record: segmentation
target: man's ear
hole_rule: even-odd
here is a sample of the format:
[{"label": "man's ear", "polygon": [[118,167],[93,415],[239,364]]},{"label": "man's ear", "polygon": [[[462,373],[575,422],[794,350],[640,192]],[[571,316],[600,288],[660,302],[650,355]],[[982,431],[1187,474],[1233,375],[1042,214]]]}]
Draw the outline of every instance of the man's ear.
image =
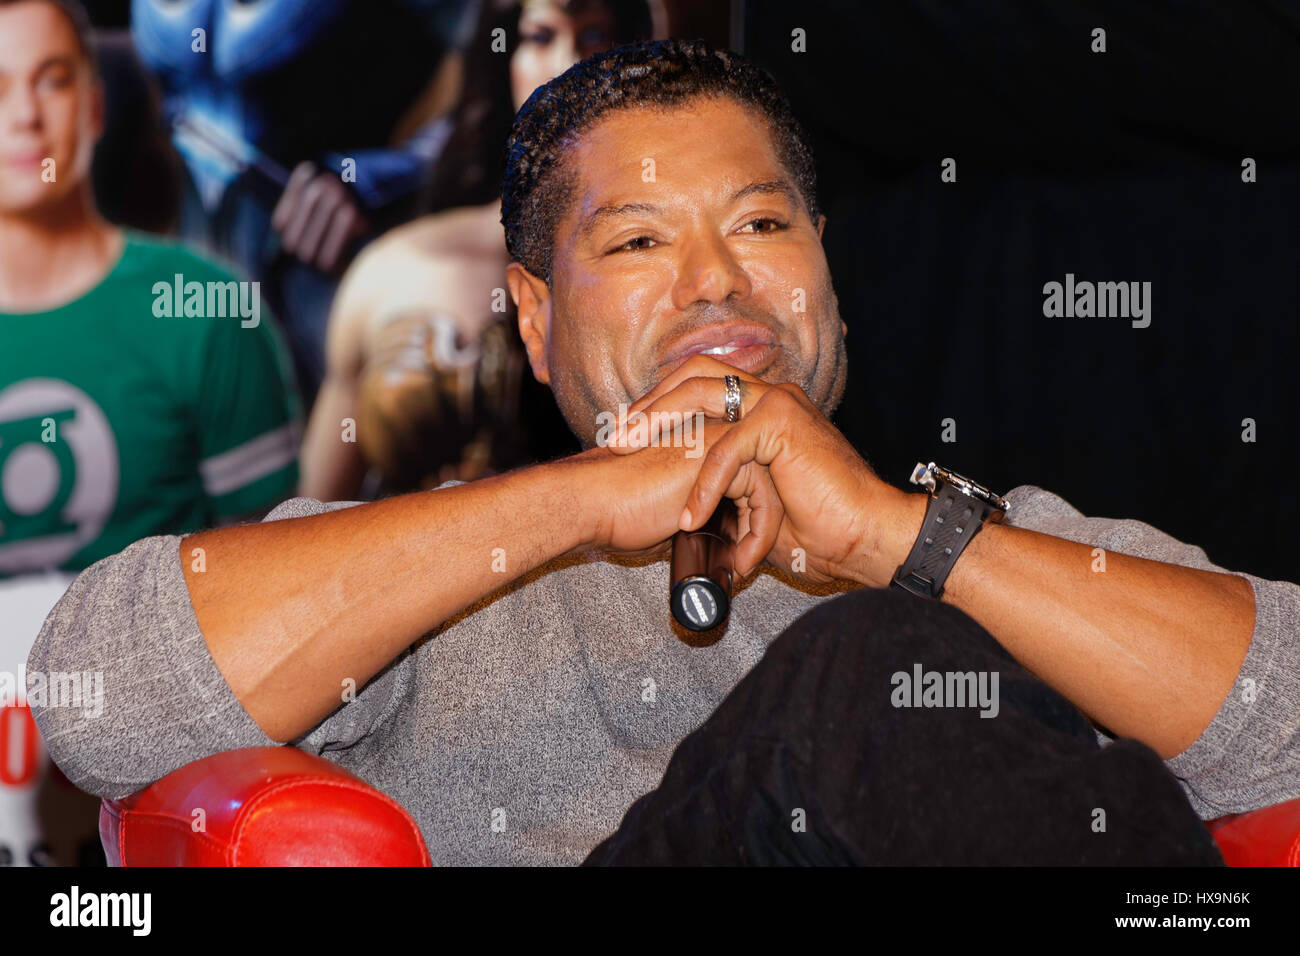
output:
[{"label": "man's ear", "polygon": [[532,274],[518,262],[511,262],[507,268],[507,283],[517,311],[518,328],[527,353],[534,376],[539,383],[549,386],[549,371],[546,357],[548,336],[552,310],[552,301],[549,288],[544,281]]}]

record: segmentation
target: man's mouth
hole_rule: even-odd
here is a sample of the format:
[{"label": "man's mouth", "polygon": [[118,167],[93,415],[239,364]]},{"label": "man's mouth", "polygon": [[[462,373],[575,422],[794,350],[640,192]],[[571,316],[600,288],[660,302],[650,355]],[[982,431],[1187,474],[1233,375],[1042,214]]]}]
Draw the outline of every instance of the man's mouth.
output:
[{"label": "man's mouth", "polygon": [[760,326],[725,325],[702,330],[679,341],[669,350],[666,365],[677,366],[694,355],[701,354],[710,356],[744,371],[754,372],[769,363],[777,349],[772,334]]}]

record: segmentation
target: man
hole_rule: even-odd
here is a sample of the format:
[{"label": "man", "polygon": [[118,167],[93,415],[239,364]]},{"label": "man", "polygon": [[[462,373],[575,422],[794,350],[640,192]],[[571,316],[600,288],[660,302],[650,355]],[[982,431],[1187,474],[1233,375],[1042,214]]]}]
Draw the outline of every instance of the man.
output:
[{"label": "man", "polygon": [[[436,862],[1213,862],[1219,858],[1198,819],[1278,802],[1300,793],[1294,720],[1300,588],[1215,569],[1201,552],[1138,522],[1090,518],[1031,485],[1013,489],[1006,521],[978,528],[979,517],[885,485],[828,421],[845,385],[844,332],[822,250],[811,155],[771,79],[737,56],[668,40],[624,47],[585,60],[535,92],[515,119],[502,193],[509,282],[529,360],[587,450],[575,456],[468,483],[361,505],[293,499],[258,525],[142,541],[81,575],[47,621],[29,666],[105,670],[105,718],[92,730],[52,708],[36,714],[57,761],[82,788],[122,796],[209,752],[285,741],[330,757],[392,795],[415,815]],[[699,528],[724,495],[738,504],[737,584],[725,633],[710,641],[677,636],[667,622],[667,543],[680,528]],[[619,449],[599,441],[612,413],[630,423],[643,411],[684,413],[683,427]],[[983,710],[931,697],[929,670],[974,674],[987,691]],[[941,585],[942,602],[887,588],[901,567],[909,589]],[[952,555],[914,562],[926,539],[951,542]],[[707,419],[700,456],[685,433],[696,412]]]},{"label": "man", "polygon": [[91,156],[103,125],[103,100],[83,20],[76,7],[51,0],[0,0],[0,476],[0,576],[51,569],[79,570],[145,536],[259,516],[295,487],[297,410],[286,353],[260,303],[259,290],[183,249],[111,226],[96,212],[90,177]]}]

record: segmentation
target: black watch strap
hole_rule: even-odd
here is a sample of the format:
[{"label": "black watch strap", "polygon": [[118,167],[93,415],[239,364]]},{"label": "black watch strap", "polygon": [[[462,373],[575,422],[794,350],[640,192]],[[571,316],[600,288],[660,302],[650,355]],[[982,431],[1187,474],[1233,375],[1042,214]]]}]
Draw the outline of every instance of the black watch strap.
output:
[{"label": "black watch strap", "polygon": [[930,498],[921,530],[915,543],[904,563],[897,569],[891,585],[924,597],[937,599],[942,596],[946,580],[964,549],[989,519],[1001,520],[1004,510],[966,494],[947,481],[935,481],[935,490]]}]

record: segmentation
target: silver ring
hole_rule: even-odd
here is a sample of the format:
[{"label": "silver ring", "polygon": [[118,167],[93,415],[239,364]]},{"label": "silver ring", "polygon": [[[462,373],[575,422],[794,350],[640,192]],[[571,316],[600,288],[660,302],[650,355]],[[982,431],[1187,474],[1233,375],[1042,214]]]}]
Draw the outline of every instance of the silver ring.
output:
[{"label": "silver ring", "polygon": [[725,408],[726,420],[733,423],[739,421],[741,416],[741,404],[740,381],[738,376],[732,375],[724,375],[725,395]]}]

